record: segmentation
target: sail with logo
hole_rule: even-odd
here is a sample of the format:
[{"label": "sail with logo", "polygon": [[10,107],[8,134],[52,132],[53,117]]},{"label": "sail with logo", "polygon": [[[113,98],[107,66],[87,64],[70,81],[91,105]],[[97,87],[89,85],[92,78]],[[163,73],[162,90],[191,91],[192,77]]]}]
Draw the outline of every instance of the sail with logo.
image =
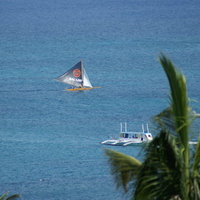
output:
[{"label": "sail with logo", "polygon": [[89,90],[95,88],[101,88],[99,87],[93,87],[88,77],[82,62],[83,61],[79,61],[79,62],[66,72],[62,75],[56,79],[55,80],[68,84],[73,86],[75,86],[69,89],[65,89],[68,91],[85,90]]}]

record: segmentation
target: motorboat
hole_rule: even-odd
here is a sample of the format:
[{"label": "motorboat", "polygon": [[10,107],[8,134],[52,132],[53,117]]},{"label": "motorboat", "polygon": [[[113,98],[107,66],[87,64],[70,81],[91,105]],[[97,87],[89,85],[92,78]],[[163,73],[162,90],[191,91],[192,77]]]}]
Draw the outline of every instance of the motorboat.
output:
[{"label": "motorboat", "polygon": [[121,122],[120,125],[120,135],[118,139],[113,138],[105,141],[101,142],[101,144],[106,145],[123,146],[131,146],[136,144],[147,143],[153,140],[152,134],[149,131],[148,124],[146,124],[146,129],[145,131],[143,123],[142,125],[142,132],[127,131],[127,123],[124,124],[124,130],[123,129],[123,125]]}]

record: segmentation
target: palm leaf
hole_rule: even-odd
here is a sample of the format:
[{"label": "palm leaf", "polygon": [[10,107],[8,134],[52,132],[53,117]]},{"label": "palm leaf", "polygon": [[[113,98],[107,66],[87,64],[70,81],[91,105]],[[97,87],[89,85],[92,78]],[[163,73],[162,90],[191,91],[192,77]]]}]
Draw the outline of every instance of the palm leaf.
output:
[{"label": "palm leaf", "polygon": [[125,154],[109,149],[105,149],[105,153],[108,158],[108,161],[111,167],[111,173],[114,175],[117,186],[117,188],[122,187],[126,193],[128,191],[127,188],[128,184],[134,180],[135,175],[136,175],[138,170],[141,165],[141,162],[134,158]]},{"label": "palm leaf", "polygon": [[174,127],[175,129],[174,122],[174,118],[172,106],[169,107],[165,109],[157,115],[154,118],[153,116],[153,121],[158,124],[159,131],[160,130],[164,130],[162,129],[169,130],[171,134],[172,134],[176,137],[177,137],[177,133],[174,132]]},{"label": "palm leaf", "polygon": [[188,111],[188,100],[186,83],[186,79],[179,69],[175,67],[171,60],[166,57],[165,55],[161,54],[162,55],[158,58],[168,78],[169,84],[170,84],[171,96],[171,103],[174,117],[175,127],[175,132],[179,133],[180,141],[184,147],[184,151],[186,162],[188,158],[187,152],[188,148],[188,131],[190,123],[189,124],[188,118],[189,120]]},{"label": "palm leaf", "polygon": [[199,190],[200,182],[200,175],[199,171],[200,159],[200,137],[199,137],[196,149],[194,156],[194,159],[191,172],[190,179],[190,195],[191,199],[198,200],[200,199],[200,188]]},{"label": "palm leaf", "polygon": [[199,171],[200,157],[200,137],[199,137],[197,145],[194,159],[193,170],[191,171]]},{"label": "palm leaf", "polygon": [[13,200],[17,198],[20,198],[22,196],[18,194],[15,194],[8,197],[7,196],[9,192],[8,192],[4,194],[0,197],[0,200]]},{"label": "palm leaf", "polygon": [[182,180],[181,173],[184,167],[184,162],[180,159],[179,155],[180,155],[179,149],[177,146],[177,142],[176,138],[167,131],[162,130],[154,139],[145,150],[146,154],[144,163],[143,163],[138,175],[135,187],[136,187],[133,199],[155,199],[153,198],[169,199],[177,194],[181,193],[180,192],[179,182]]},{"label": "palm leaf", "polygon": [[171,92],[171,103],[173,112],[174,120],[175,131],[178,135],[178,140],[180,152],[181,153],[180,158],[184,160],[184,169],[182,169],[182,176],[181,180],[185,180],[182,182],[180,182],[181,191],[179,192],[184,192],[180,194],[183,199],[187,198],[189,193],[189,160],[189,149],[188,140],[189,128],[191,121],[189,121],[190,117],[189,112],[190,109],[188,104],[188,100],[186,83],[186,79],[185,77],[179,69],[175,67],[171,60],[166,57],[166,56],[162,54],[159,58],[161,64],[168,78],[169,83]]},{"label": "palm leaf", "polygon": [[6,195],[7,197],[8,192],[4,194],[0,197],[0,200],[5,200]]}]

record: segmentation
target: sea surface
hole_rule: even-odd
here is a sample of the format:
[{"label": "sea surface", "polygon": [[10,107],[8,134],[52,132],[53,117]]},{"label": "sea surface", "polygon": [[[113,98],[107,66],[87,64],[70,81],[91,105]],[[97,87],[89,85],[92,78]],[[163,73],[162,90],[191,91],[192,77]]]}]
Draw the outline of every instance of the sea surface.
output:
[{"label": "sea surface", "polygon": [[[22,195],[21,200],[116,200],[129,199],[122,195],[122,191],[117,190],[104,153],[104,148],[110,148],[133,156],[142,161],[143,157],[142,146],[138,145],[131,147],[118,147],[102,146],[99,142],[119,135],[120,122],[127,122],[129,131],[141,131],[141,125],[148,123],[153,136],[157,134],[151,119],[169,105],[169,87],[166,76],[158,60],[158,56],[163,52],[173,60],[174,64],[180,68],[187,78],[188,94],[192,100],[191,105],[196,112],[200,112],[199,102],[200,96],[200,0],[68,0],[28,0],[0,0],[0,163],[0,195],[10,190],[10,194],[18,193]],[[93,86],[102,86],[102,88],[94,89],[89,91],[73,92],[63,91],[70,86],[53,80],[78,63],[81,58]],[[199,119],[196,119],[194,133],[191,139],[196,140],[200,132]]]}]

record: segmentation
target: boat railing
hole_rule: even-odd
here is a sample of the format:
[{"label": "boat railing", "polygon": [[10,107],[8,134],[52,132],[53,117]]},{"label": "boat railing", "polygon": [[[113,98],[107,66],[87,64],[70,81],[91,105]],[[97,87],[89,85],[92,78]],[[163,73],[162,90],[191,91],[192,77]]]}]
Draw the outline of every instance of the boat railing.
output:
[{"label": "boat railing", "polygon": [[[125,121],[124,126],[124,132],[123,129],[123,124],[121,121],[120,126],[120,133],[123,133],[128,132],[127,129],[128,131],[127,127],[127,123]],[[142,133],[150,133],[149,130],[148,124],[146,124],[146,129],[145,131],[144,124],[142,124]],[[139,131],[138,133],[140,133]],[[131,133],[131,132],[130,131],[130,133]]]}]

